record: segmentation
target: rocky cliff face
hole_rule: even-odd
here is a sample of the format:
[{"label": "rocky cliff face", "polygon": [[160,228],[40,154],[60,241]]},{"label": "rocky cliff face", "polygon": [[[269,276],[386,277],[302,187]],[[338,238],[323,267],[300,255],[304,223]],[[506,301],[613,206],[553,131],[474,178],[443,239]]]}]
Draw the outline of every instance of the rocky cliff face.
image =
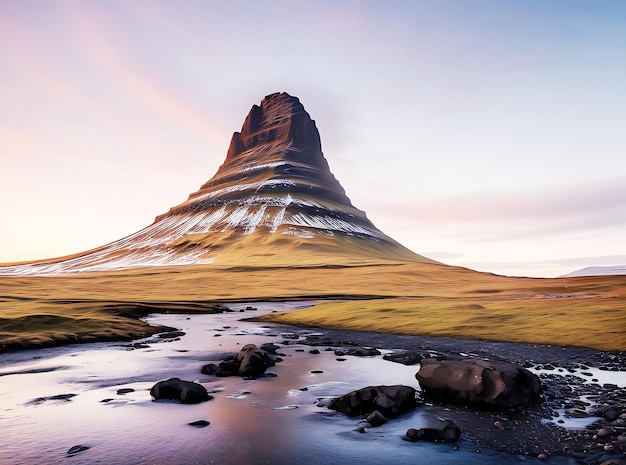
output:
[{"label": "rocky cliff face", "polygon": [[275,93],[265,97],[259,106],[254,105],[245,120],[241,132],[234,133],[224,162],[213,177],[184,202],[158,217],[152,225],[132,235],[103,247],[70,257],[25,265],[0,268],[0,274],[41,274],[84,271],[99,271],[147,266],[168,265],[209,264],[232,266],[297,266],[360,263],[364,261],[399,260],[434,262],[411,252],[377,229],[362,212],[352,205],[344,190],[331,172],[321,149],[320,136],[315,124],[298,99],[285,93]]}]

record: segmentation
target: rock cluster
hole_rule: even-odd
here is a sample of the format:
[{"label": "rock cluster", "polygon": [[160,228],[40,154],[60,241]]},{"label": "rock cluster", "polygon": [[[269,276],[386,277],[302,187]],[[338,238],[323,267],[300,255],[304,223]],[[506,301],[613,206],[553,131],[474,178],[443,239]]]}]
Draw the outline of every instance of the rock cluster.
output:
[{"label": "rock cluster", "polygon": [[429,427],[417,429],[411,428],[406,431],[406,439],[413,442],[423,440],[434,442],[455,442],[460,436],[461,432],[458,426],[452,420],[440,420],[440,424],[435,427]]},{"label": "rock cluster", "polygon": [[276,361],[269,353],[253,344],[246,344],[237,355],[227,357],[217,365],[213,364],[208,364],[202,367],[201,373],[221,377],[233,376],[236,375],[244,377],[254,378],[264,375],[267,369],[275,365]]}]

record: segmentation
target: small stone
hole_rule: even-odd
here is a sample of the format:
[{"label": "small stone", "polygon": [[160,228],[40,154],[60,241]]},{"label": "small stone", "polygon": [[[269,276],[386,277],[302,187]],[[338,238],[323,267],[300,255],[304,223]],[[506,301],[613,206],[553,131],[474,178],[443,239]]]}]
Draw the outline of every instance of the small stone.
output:
[{"label": "small stone", "polygon": [[313,349],[308,352],[311,354],[320,354],[320,351],[317,349]]},{"label": "small stone", "polygon": [[500,430],[504,430],[504,426],[502,422],[498,420],[499,421],[495,421],[493,425],[494,425],[494,427]]},{"label": "small stone", "polygon": [[379,411],[375,410],[367,416],[366,420],[371,426],[375,427],[380,426],[388,422],[387,418],[382,414]]},{"label": "small stone", "polygon": [[117,390],[117,395],[122,395],[133,392],[136,390],[132,388],[122,388]]},{"label": "small stone", "polygon": [[204,420],[199,420],[192,422],[188,423],[188,425],[193,426],[199,428],[203,428],[211,424],[209,423],[211,422]]},{"label": "small stone", "polygon": [[336,360],[340,362],[346,361],[346,359],[344,358],[337,358]]},{"label": "small stone", "polygon": [[547,454],[543,453],[539,453],[541,454],[538,454],[537,458],[540,460],[546,460],[548,458]]},{"label": "small stone", "polygon": [[68,456],[72,456],[79,453],[87,450],[90,449],[90,446],[80,445],[75,445],[68,450],[67,453]]},{"label": "small stone", "polygon": [[172,331],[170,332],[162,333],[158,335],[159,338],[166,339],[171,339],[179,337],[184,336],[186,333],[182,331]]},{"label": "small stone", "polygon": [[310,373],[313,374],[319,374],[323,373],[323,370],[311,370]]}]

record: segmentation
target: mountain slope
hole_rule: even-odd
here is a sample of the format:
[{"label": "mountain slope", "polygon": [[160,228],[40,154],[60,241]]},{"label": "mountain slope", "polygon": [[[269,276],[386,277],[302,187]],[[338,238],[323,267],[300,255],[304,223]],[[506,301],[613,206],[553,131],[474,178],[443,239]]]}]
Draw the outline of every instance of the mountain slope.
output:
[{"label": "mountain slope", "polygon": [[298,99],[285,93],[275,93],[265,97],[260,106],[254,105],[245,120],[241,132],[234,133],[224,162],[214,176],[184,202],[156,218],[153,224],[132,235],[102,247],[72,256],[0,268],[0,275],[22,275],[115,270],[150,266],[199,264],[257,266],[324,265],[335,264],[342,265],[376,263],[396,260],[437,263],[410,251],[376,228],[363,212],[354,207],[331,172],[322,152],[319,133],[315,124]]}]

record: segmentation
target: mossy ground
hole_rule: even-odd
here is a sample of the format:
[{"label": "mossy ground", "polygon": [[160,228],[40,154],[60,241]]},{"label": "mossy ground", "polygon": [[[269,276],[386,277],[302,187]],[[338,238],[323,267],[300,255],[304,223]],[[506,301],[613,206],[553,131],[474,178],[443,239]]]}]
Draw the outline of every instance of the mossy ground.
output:
[{"label": "mossy ground", "polygon": [[76,336],[83,341],[94,335],[97,339],[127,339],[151,334],[160,330],[137,319],[148,312],[210,312],[205,303],[313,299],[326,301],[308,309],[264,316],[265,320],[293,324],[417,335],[429,335],[587,347],[603,350],[621,351],[626,349],[626,276],[614,276],[546,279],[505,277],[442,265],[400,262],[389,262],[339,266],[218,267],[214,265],[139,269],[113,272],[31,277],[0,277],[0,348],[15,348],[66,343]]}]

